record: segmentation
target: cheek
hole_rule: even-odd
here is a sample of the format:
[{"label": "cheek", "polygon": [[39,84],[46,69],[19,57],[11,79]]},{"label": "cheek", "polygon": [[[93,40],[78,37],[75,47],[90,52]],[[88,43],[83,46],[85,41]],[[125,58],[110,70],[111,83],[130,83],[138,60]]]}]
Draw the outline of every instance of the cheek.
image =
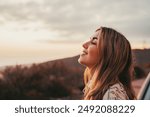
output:
[{"label": "cheek", "polygon": [[93,66],[98,62],[98,57],[99,59],[98,54],[97,48],[89,48],[88,50],[88,54],[84,56],[80,56],[80,58],[78,60],[79,63],[88,67],[92,67]]},{"label": "cheek", "polygon": [[95,49],[90,49],[88,55],[89,58],[92,63],[93,61],[93,64],[96,64],[98,60],[99,56],[98,58],[98,52],[97,48],[93,48]]}]

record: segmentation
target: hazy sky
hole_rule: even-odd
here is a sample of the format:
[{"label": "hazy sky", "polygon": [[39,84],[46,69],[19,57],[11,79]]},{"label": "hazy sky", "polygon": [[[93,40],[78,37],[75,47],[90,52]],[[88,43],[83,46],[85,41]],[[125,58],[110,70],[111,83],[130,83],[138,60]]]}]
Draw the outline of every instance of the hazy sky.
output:
[{"label": "hazy sky", "polygon": [[[32,61],[42,61],[71,56],[79,54],[81,47],[81,43],[88,39],[98,27],[102,26],[106,26],[114,28],[124,34],[131,43],[132,48],[144,48],[142,47],[150,48],[150,10],[149,6],[150,4],[150,0],[0,0],[0,61],[4,61],[4,59],[7,64],[11,64],[12,62],[21,63],[32,59]],[[6,62],[6,58],[8,59]]]}]

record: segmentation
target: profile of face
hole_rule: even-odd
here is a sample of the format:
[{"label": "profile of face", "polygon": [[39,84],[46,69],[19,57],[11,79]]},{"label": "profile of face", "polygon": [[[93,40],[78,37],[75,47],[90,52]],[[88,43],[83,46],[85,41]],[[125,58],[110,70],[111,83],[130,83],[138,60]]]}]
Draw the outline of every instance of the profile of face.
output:
[{"label": "profile of face", "polygon": [[97,63],[99,58],[98,49],[98,38],[100,31],[99,29],[98,31],[96,31],[93,35],[92,37],[91,35],[91,38],[85,42],[84,42],[82,46],[83,46],[83,49],[78,60],[79,63],[86,66],[86,67],[90,68],[94,67]]}]

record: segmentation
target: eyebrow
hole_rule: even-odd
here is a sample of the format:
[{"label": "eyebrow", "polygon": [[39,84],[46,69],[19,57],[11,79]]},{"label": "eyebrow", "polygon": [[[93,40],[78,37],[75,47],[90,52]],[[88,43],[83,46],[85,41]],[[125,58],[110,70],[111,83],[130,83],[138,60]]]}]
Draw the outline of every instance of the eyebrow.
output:
[{"label": "eyebrow", "polygon": [[99,39],[97,37],[93,37],[92,39]]},{"label": "eyebrow", "polygon": [[99,38],[95,37],[91,37],[90,39],[92,40],[97,39]]}]

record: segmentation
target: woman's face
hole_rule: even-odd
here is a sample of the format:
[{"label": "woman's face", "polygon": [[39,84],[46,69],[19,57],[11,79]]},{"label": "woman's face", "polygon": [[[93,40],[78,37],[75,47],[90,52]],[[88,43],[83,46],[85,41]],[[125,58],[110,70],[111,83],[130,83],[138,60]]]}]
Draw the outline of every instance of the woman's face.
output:
[{"label": "woman's face", "polygon": [[96,31],[92,37],[84,43],[83,43],[82,47],[83,45],[83,49],[78,60],[79,63],[88,67],[88,68],[92,68],[93,66],[97,64],[99,56],[98,53],[98,47],[97,49],[98,43],[98,39],[99,31],[100,30]]}]

